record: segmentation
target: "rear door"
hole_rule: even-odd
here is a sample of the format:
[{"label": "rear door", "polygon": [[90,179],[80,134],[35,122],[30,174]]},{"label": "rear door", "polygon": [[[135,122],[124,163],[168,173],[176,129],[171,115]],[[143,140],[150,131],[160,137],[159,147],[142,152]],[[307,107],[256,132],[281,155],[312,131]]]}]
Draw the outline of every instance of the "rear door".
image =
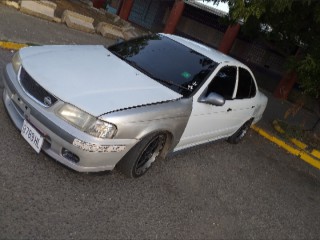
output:
[{"label": "rear door", "polygon": [[235,118],[239,119],[237,128],[233,131],[235,131],[247,121],[253,117],[257,102],[256,97],[257,90],[255,81],[252,74],[247,69],[243,67],[239,67],[238,69],[237,90],[233,99],[233,106],[232,110]]}]

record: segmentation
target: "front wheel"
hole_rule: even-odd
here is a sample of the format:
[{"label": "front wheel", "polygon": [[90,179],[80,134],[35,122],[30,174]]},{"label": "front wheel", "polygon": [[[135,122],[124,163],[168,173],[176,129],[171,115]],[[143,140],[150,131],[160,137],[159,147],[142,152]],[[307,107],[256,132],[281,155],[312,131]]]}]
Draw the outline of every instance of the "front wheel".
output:
[{"label": "front wheel", "polygon": [[253,121],[253,119],[250,120],[246,122],[231,136],[227,139],[228,142],[234,144],[236,144],[240,142],[246,134],[250,127]]},{"label": "front wheel", "polygon": [[160,154],[165,144],[166,138],[166,133],[155,133],[143,139],[127,153],[123,159],[119,163],[117,167],[123,173],[127,176],[132,178],[136,178],[141,176],[145,174],[152,164],[157,158]]}]

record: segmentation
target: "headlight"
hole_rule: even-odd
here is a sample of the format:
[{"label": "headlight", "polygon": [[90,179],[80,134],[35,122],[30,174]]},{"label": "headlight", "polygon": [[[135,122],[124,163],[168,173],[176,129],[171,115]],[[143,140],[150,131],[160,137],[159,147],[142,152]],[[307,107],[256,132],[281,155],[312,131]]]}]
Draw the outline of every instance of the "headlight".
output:
[{"label": "headlight", "polygon": [[86,126],[91,125],[95,120],[96,119],[89,114],[71,105],[67,104],[64,104],[58,111],[58,116],[59,116],[65,120],[78,128],[82,130],[85,130]]},{"label": "headlight", "polygon": [[12,64],[14,69],[17,74],[21,66],[21,60],[20,56],[19,51],[15,53],[12,59]]},{"label": "headlight", "polygon": [[116,131],[116,126],[110,123],[100,120],[81,110],[71,105],[67,104],[65,104],[57,111],[57,115],[79,129],[93,136],[101,138],[111,138],[115,135]]}]

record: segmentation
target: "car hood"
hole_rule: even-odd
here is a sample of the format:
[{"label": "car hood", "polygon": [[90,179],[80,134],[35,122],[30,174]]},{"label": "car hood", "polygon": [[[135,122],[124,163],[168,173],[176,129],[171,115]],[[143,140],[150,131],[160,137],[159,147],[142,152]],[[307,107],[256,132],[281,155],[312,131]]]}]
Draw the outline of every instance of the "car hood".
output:
[{"label": "car hood", "polygon": [[95,116],[99,116],[106,113],[114,111],[138,106],[173,100],[183,97],[182,96],[152,79],[126,63],[114,55],[103,46],[43,46],[41,47],[30,47],[19,50],[23,66],[30,76],[45,89],[63,101],[71,104]]}]

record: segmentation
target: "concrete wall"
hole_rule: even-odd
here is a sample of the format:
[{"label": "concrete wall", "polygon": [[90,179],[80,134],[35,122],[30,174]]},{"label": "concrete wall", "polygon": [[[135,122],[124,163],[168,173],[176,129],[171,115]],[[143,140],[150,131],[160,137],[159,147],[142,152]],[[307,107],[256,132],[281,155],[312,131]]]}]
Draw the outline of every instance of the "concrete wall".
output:
[{"label": "concrete wall", "polygon": [[158,10],[159,6],[159,1],[145,0],[135,0],[129,17],[129,21],[131,21],[143,27],[148,29],[152,29]]}]

